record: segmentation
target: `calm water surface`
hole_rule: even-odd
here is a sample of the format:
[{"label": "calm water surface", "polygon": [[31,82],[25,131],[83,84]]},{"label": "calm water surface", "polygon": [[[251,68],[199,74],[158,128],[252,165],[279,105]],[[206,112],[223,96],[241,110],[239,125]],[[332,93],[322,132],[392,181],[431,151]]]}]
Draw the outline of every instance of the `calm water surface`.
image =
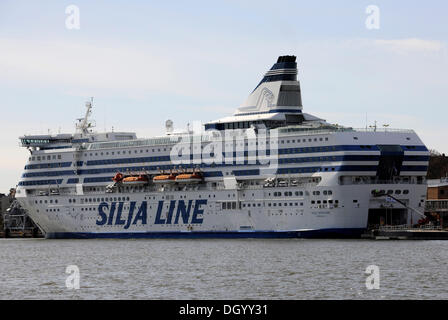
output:
[{"label": "calm water surface", "polygon": [[[359,240],[54,240],[32,239],[0,239],[0,299],[448,299],[448,241],[381,241]],[[67,265],[78,265],[80,272],[80,290],[67,290],[65,283],[68,276],[65,272]],[[368,276],[365,272],[368,265],[377,265],[380,270],[380,290],[367,290],[365,283]]]}]

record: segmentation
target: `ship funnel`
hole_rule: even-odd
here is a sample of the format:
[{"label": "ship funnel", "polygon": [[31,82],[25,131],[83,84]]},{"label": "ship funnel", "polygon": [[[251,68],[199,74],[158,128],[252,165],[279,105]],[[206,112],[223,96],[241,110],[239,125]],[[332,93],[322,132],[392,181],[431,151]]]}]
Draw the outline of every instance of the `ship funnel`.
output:
[{"label": "ship funnel", "polygon": [[280,112],[297,113],[301,113],[302,109],[302,104],[300,84],[296,77],[298,73],[297,68],[296,56],[286,55],[278,57],[277,61],[266,73],[260,82],[252,92],[246,101],[237,111],[234,115],[244,114]]}]

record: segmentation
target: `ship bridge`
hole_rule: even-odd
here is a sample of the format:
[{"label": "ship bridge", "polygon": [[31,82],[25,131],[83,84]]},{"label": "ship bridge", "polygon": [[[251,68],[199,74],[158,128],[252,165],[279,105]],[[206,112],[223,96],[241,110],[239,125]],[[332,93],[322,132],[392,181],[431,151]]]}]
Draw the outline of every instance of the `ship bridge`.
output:
[{"label": "ship bridge", "polygon": [[59,134],[57,135],[28,135],[20,137],[21,145],[24,147],[36,149],[38,148],[41,150],[54,149],[63,148],[67,148],[71,147],[72,140],[73,136],[70,134]]},{"label": "ship bridge", "polygon": [[91,130],[96,126],[88,120],[91,114],[93,99],[90,101],[86,102],[86,112],[84,117],[78,119],[78,123],[76,125],[77,132],[75,134],[39,135],[26,135],[19,138],[21,142],[21,146],[29,149],[32,153],[37,150],[42,151],[56,149],[77,148],[80,146],[84,146],[91,143],[130,140],[136,140],[137,138],[136,134],[132,132],[110,132],[98,133]]}]

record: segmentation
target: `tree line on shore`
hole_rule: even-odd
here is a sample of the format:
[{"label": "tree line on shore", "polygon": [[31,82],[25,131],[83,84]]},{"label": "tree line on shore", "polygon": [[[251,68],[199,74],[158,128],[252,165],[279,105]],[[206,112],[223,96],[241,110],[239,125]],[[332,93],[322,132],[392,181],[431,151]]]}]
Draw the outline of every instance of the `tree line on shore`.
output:
[{"label": "tree line on shore", "polygon": [[427,175],[427,179],[439,179],[444,177],[448,177],[448,157],[435,150],[430,150],[430,156]]}]

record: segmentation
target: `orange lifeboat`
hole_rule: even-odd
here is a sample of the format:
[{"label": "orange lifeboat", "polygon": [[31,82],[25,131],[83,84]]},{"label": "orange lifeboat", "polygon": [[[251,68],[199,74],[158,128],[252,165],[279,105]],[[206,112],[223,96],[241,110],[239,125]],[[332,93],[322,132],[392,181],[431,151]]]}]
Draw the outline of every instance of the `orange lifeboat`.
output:
[{"label": "orange lifeboat", "polygon": [[141,175],[137,175],[139,176],[131,176],[123,178],[122,183],[126,185],[134,185],[147,184],[149,181],[147,176]]},{"label": "orange lifeboat", "polygon": [[184,173],[176,176],[176,182],[181,183],[198,183],[202,182],[203,178],[201,174],[197,173]]},{"label": "orange lifeboat", "polygon": [[175,182],[176,176],[172,174],[168,174],[164,175],[160,175],[156,176],[153,178],[153,182],[157,184],[163,184]]}]

